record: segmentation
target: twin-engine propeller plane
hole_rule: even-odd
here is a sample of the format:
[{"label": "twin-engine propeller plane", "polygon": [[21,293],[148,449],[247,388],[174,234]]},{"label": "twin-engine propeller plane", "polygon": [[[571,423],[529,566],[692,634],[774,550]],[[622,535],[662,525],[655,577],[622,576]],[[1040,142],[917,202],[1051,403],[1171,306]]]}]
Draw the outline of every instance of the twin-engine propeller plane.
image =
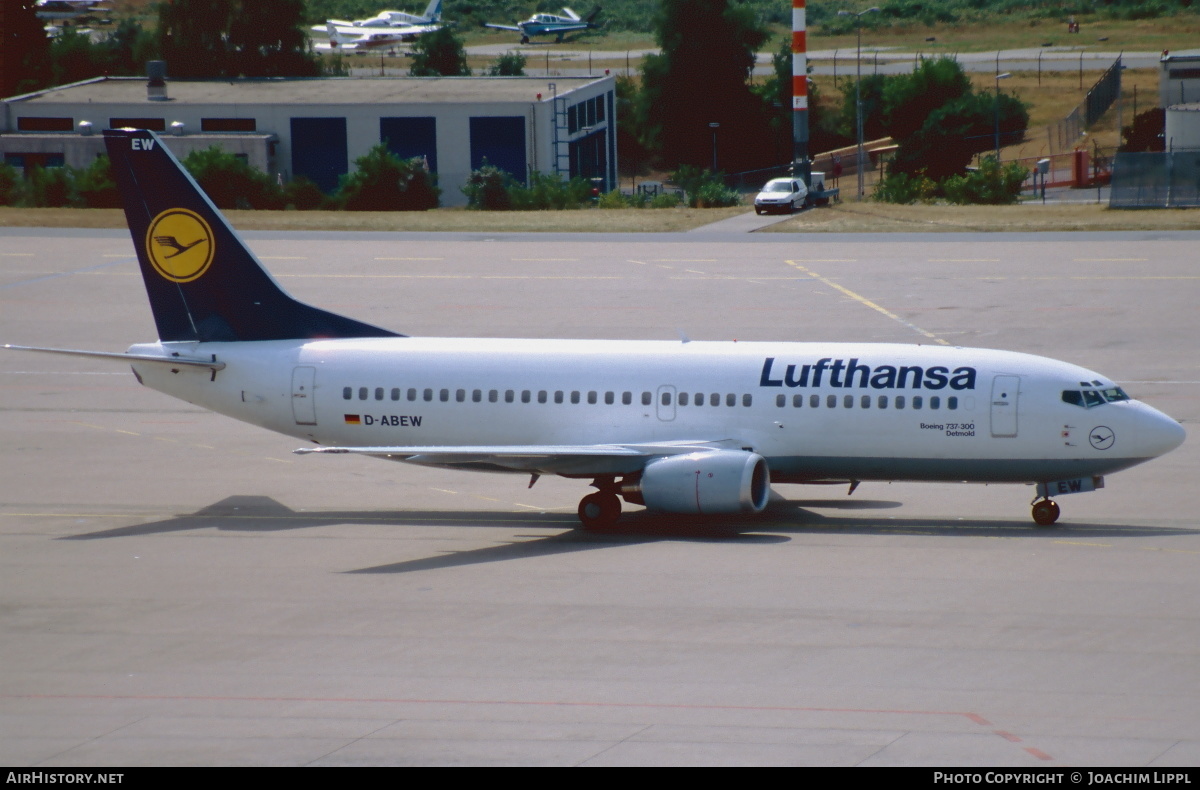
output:
[{"label": "twin-engine propeller plane", "polygon": [[1036,484],[1033,520],[1046,527],[1060,516],[1052,496],[1100,489],[1104,476],[1155,458],[1179,446],[1186,435],[1177,421],[1130,397],[1108,377],[1072,364],[1012,351],[892,344],[411,338],[298,302],[283,291],[158,137],[151,131],[123,129],[104,133],[160,339],[118,352],[9,347],[125,362],[142,384],[183,400],[312,443],[297,453],[356,454],[452,469],[516,473],[584,479],[598,490],[580,501],[578,516],[591,529],[614,523],[625,500],[661,512],[685,514],[758,513],[766,507],[771,483],[847,483],[852,491],[860,481],[953,481]]}]

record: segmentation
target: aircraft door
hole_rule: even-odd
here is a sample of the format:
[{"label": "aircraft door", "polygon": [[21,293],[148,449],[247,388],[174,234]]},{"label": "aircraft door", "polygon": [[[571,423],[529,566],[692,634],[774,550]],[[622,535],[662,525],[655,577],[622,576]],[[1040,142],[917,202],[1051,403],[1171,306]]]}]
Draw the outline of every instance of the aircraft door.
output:
[{"label": "aircraft door", "polygon": [[991,416],[991,436],[996,437],[1016,437],[1018,432],[1018,404],[1020,377],[1012,375],[996,375],[993,380],[990,412]]},{"label": "aircraft door", "polygon": [[676,414],[676,392],[675,387],[668,385],[663,385],[658,388],[656,401],[657,415],[660,421],[674,421]]},{"label": "aircraft door", "polygon": [[295,421],[297,425],[317,425],[315,410],[315,367],[298,367],[294,369],[292,383],[292,404]]}]

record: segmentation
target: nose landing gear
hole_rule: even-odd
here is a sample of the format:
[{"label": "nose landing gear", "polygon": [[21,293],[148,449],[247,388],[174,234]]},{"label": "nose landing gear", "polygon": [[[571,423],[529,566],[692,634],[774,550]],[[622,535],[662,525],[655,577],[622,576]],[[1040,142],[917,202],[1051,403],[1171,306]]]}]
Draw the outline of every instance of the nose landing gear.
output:
[{"label": "nose landing gear", "polygon": [[1054,525],[1060,516],[1060,508],[1058,504],[1049,498],[1045,498],[1040,500],[1036,500],[1032,506],[1032,516],[1035,523],[1040,527],[1049,527]]}]

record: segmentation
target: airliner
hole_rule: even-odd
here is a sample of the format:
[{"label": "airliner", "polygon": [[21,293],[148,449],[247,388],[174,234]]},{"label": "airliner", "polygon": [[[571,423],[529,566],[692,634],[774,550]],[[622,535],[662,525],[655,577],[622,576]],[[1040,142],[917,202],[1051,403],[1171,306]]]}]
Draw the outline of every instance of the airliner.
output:
[{"label": "airliner", "polygon": [[157,328],[158,342],[134,344],[125,353],[11,346],[19,349],[125,362],[141,384],[202,407],[307,442],[297,453],[320,456],[356,454],[426,466],[528,475],[530,487],[544,474],[588,481],[595,490],[578,503],[579,520],[589,529],[607,529],[619,519],[624,501],[666,514],[760,513],[767,504],[772,484],[841,483],[852,493],[861,481],[924,481],[1033,484],[1032,513],[1035,524],[1050,527],[1061,515],[1054,497],[1097,490],[1107,476],[1164,454],[1181,445],[1186,433],[1175,420],[1126,394],[1112,379],[1077,365],[1018,352],[975,348],[871,343],[560,340],[409,337],[299,302],[284,292],[174,156],[152,131],[125,129],[103,132]]}]

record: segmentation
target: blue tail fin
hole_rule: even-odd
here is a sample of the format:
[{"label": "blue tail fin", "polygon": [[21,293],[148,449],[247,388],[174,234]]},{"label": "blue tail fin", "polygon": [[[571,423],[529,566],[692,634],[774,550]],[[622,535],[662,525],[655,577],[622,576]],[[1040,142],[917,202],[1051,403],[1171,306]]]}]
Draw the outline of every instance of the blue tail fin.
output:
[{"label": "blue tail fin", "polygon": [[273,279],[184,168],[152,131],[123,129],[104,131],[105,141],[161,341],[245,341],[312,338],[395,337],[395,333],[303,304],[290,297]]}]

